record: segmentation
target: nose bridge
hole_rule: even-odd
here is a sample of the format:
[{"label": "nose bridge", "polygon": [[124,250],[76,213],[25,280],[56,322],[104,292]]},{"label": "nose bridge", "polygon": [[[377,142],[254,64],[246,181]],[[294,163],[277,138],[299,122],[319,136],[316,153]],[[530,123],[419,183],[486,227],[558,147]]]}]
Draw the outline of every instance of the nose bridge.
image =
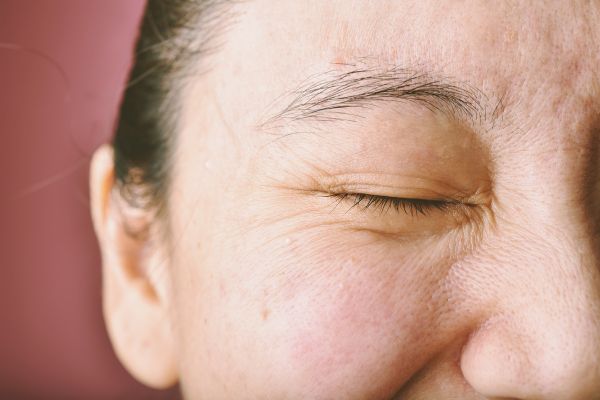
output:
[{"label": "nose bridge", "polygon": [[[521,233],[517,233],[518,228],[506,233],[507,236],[499,241],[515,249],[511,244],[521,240],[520,251],[513,251],[512,268],[521,269],[523,273],[515,275],[523,279],[514,297],[505,303],[507,310],[523,322],[532,324],[526,329],[536,333],[537,338],[556,339],[574,339],[583,332],[594,332],[596,339],[600,339],[600,263],[598,258],[597,239],[591,232],[583,216],[573,212],[564,212],[564,206],[556,203],[548,207],[556,207],[555,211],[550,210],[543,214],[545,221],[533,222]],[[567,350],[564,342],[560,346],[563,350]],[[575,340],[570,340],[572,346],[576,345]]]},{"label": "nose bridge", "polygon": [[508,313],[513,315],[514,320],[510,321],[523,344],[523,349],[532,368],[537,374],[541,390],[544,386],[553,395],[548,398],[572,398],[588,398],[593,393],[600,397],[600,273],[594,240],[583,227],[578,227],[574,219],[565,219],[560,229],[547,229],[544,237],[532,241],[532,249],[523,255],[522,268],[532,268],[531,280],[523,289],[523,293],[516,295],[519,300],[507,305]]},{"label": "nose bridge", "polygon": [[[588,122],[579,127],[583,133],[577,139],[566,133],[576,131],[577,123],[566,123],[555,126],[557,135],[563,139],[557,140],[555,149],[532,149],[524,158],[537,168],[521,174],[510,184],[504,185],[497,197],[505,200],[496,208],[497,222],[488,240],[490,256],[495,257],[499,251],[509,254],[510,258],[504,261],[519,271],[513,276],[522,276],[528,283],[529,289],[525,291],[527,301],[539,300],[547,307],[561,307],[571,311],[568,315],[576,317],[574,305],[580,305],[576,310],[593,309],[595,318],[600,318],[597,312],[600,308],[600,212],[597,179],[600,173],[598,158],[598,144],[600,140],[600,133],[590,129]],[[505,208],[509,204],[518,204],[517,208]]]},{"label": "nose bridge", "polygon": [[564,311],[563,317],[577,318],[580,312],[591,312],[592,319],[598,323],[600,306],[600,237],[598,229],[598,207],[594,203],[595,194],[588,189],[590,182],[582,178],[591,175],[583,171],[596,170],[591,161],[589,147],[583,152],[575,152],[569,145],[562,149],[557,149],[555,161],[564,168],[549,169],[534,180],[540,182],[535,195],[530,194],[523,196],[523,212],[513,213],[505,218],[505,226],[499,226],[498,235],[499,241],[513,248],[515,242],[521,242],[520,251],[515,253],[515,260],[521,260],[522,267],[529,269],[531,290],[546,308],[555,307]]},{"label": "nose bridge", "polygon": [[598,256],[598,238],[589,227],[587,212],[568,203],[576,199],[543,203],[531,219],[520,218],[518,223],[499,222],[495,234],[491,235],[479,258],[478,264],[494,275],[494,306],[490,308],[488,317],[472,335],[464,350],[461,362],[464,375],[474,388],[486,396],[525,399],[600,399],[600,264]]}]

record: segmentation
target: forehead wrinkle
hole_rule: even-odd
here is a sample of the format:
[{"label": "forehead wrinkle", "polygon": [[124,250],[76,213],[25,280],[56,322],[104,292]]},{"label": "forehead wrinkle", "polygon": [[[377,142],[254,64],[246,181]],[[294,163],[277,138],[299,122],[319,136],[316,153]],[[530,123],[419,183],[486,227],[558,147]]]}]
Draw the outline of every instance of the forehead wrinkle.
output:
[{"label": "forehead wrinkle", "polygon": [[[271,103],[275,107],[285,99],[292,98],[285,106],[260,121],[258,125],[261,129],[298,122],[354,122],[362,117],[362,112],[385,104],[407,102],[422,106],[434,112],[439,112],[475,127],[491,125],[500,117],[504,109],[502,98],[486,95],[483,91],[463,82],[459,82],[448,77],[435,75],[421,70],[397,66],[383,67],[372,67],[361,61],[357,64],[347,63],[331,63],[337,69],[306,78],[296,89],[284,94]],[[497,99],[493,104],[491,98]]]}]

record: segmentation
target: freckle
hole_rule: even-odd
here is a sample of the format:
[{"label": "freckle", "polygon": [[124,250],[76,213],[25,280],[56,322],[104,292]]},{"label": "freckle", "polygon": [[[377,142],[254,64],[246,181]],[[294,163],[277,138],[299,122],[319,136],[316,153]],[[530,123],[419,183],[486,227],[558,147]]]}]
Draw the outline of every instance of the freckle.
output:
[{"label": "freckle", "polygon": [[270,310],[266,307],[262,309],[261,314],[262,320],[265,321],[267,320],[270,314]]}]

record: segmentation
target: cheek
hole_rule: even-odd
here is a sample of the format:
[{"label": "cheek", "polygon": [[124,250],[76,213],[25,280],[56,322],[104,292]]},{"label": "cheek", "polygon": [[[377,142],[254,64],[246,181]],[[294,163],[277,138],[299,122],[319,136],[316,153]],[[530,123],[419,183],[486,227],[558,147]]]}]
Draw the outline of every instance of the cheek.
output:
[{"label": "cheek", "polygon": [[243,235],[221,236],[215,244],[209,236],[204,236],[204,248],[211,251],[200,253],[194,229],[183,239],[178,253],[183,257],[176,268],[180,277],[176,295],[184,302],[178,325],[182,328],[183,358],[182,384],[197,393],[219,394],[226,390],[242,398],[251,393],[258,398],[341,398],[340,393],[352,394],[358,398],[381,398],[413,374],[444,339],[444,322],[451,319],[448,288],[444,283],[453,260],[447,255],[447,242],[442,239],[400,243],[368,233],[344,230],[338,227],[317,226],[285,236],[275,229],[254,230]]},{"label": "cheek", "polygon": [[[426,327],[433,324],[434,315],[427,310],[428,293],[432,289],[424,285],[408,285],[396,284],[390,277],[374,276],[369,271],[345,280],[340,289],[330,289],[337,281],[322,280],[323,287],[303,303],[305,307],[288,314],[287,319],[303,321],[295,330],[290,332],[289,359],[307,380],[322,388],[334,386],[335,381],[346,384],[352,376],[355,385],[364,386],[362,382],[357,381],[357,371],[369,370],[371,376],[361,375],[367,380],[390,374],[384,370],[394,370],[393,379],[397,383],[399,377],[410,372],[414,362],[418,363],[416,347],[423,342]],[[374,267],[369,265],[357,265],[353,267],[367,269]],[[402,360],[403,365],[396,364],[396,360]]]},{"label": "cheek", "polygon": [[[289,374],[289,380],[310,391],[306,396],[313,398],[326,397],[340,392],[359,393],[363,387],[383,391],[407,378],[421,365],[425,348],[435,346],[431,327],[440,325],[448,299],[442,283],[450,261],[438,251],[439,245],[397,245],[353,233],[307,235],[277,249],[265,249],[245,258],[260,275],[260,280],[239,276],[240,281],[249,283],[244,289],[252,303],[246,307],[250,314],[257,314],[260,327],[253,342],[260,343],[265,339],[265,345],[276,364],[285,365],[279,372]],[[326,240],[327,236],[336,237],[335,241]],[[379,385],[373,383],[373,379],[380,380]]]}]

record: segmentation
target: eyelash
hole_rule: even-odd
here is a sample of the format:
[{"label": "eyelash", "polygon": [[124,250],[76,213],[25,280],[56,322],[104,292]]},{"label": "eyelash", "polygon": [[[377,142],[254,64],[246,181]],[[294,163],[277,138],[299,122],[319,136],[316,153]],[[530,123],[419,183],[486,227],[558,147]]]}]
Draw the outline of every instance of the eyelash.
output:
[{"label": "eyelash", "polygon": [[332,193],[327,197],[333,197],[338,199],[336,206],[341,202],[345,200],[349,200],[353,203],[347,212],[356,207],[361,207],[365,210],[369,208],[378,209],[384,214],[393,208],[399,213],[401,209],[405,213],[412,216],[416,216],[420,215],[425,216],[436,210],[443,211],[447,211],[451,208],[460,204],[459,202],[440,200],[419,199],[407,198],[401,198],[386,196],[373,195],[361,193]]}]

